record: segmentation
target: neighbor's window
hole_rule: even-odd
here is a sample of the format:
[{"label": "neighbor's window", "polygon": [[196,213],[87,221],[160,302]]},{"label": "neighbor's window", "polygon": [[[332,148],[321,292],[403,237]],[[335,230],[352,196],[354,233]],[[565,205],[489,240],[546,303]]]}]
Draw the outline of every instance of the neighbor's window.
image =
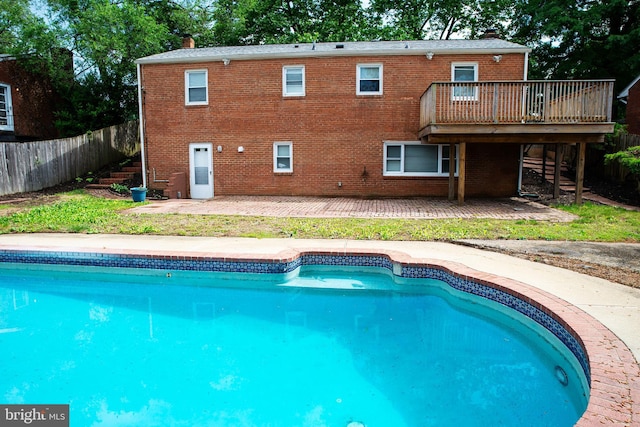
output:
[{"label": "neighbor's window", "polygon": [[185,104],[190,105],[204,105],[208,104],[208,88],[207,84],[208,76],[207,70],[190,70],[185,72]]},{"label": "neighbor's window", "polygon": [[[454,63],[452,66],[452,81],[457,82],[476,82],[478,79],[478,67],[477,63]],[[457,86],[453,86],[452,99],[455,100],[477,100],[477,86],[468,84],[469,85]]]},{"label": "neighbor's window", "polygon": [[292,151],[292,142],[277,142],[273,144],[274,149],[273,153],[274,159],[274,172],[293,172]]},{"label": "neighbor's window", "polygon": [[9,131],[13,131],[13,119],[11,97],[11,89],[9,85],[0,84],[0,130]]},{"label": "neighbor's window", "polygon": [[382,94],[383,88],[382,82],[383,68],[382,64],[362,64],[357,66],[357,95],[378,95]]},{"label": "neighbor's window", "polygon": [[305,66],[283,66],[283,96],[305,96]]},{"label": "neighbor's window", "polygon": [[[422,144],[418,142],[408,142],[404,143],[394,142],[386,142],[384,145],[384,176],[444,176],[448,175],[450,162],[449,155],[449,145],[432,145]],[[456,164],[456,175],[457,173],[457,149],[454,161]]]}]

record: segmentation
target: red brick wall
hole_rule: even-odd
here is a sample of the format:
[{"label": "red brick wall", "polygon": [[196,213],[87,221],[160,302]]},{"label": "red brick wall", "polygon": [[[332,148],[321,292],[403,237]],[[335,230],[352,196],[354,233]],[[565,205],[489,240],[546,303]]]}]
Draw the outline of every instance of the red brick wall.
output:
[{"label": "red brick wall", "polygon": [[628,102],[626,110],[626,120],[628,124],[628,132],[635,134],[640,134],[640,79],[633,87],[629,89]]},{"label": "red brick wall", "polygon": [[[421,95],[432,81],[451,81],[451,62],[479,62],[479,80],[519,80],[523,78],[524,57],[520,54],[503,55],[501,63],[494,62],[491,55],[437,55],[430,61],[422,56],[353,57],[258,60],[233,60],[225,67],[221,61],[212,63],[143,65],[145,140],[150,188],[162,188],[166,184],[152,180],[165,180],[174,172],[189,172],[189,143],[212,142],[214,149],[214,189],[215,195],[239,195],[414,196],[445,196],[448,191],[448,178],[383,177],[383,141],[416,141],[419,128],[419,104]],[[498,196],[514,194],[517,186],[517,146],[480,145],[468,147],[466,196]],[[207,68],[209,81],[209,106],[184,106],[184,71]],[[383,63],[383,96],[356,96],[356,63]],[[283,65],[305,65],[306,96],[302,98],[282,98],[282,69]],[[273,173],[273,144],[277,141],[291,141],[293,145],[293,174]],[[244,147],[244,153],[237,152],[239,145]],[[223,148],[220,154],[215,149],[218,145]]]},{"label": "red brick wall", "polygon": [[14,119],[14,134],[18,139],[31,140],[54,139],[58,134],[55,124],[54,114],[56,107],[56,100],[51,85],[47,79],[38,74],[32,73],[23,68],[14,60],[2,60],[0,64],[0,83],[11,85],[11,97]]}]

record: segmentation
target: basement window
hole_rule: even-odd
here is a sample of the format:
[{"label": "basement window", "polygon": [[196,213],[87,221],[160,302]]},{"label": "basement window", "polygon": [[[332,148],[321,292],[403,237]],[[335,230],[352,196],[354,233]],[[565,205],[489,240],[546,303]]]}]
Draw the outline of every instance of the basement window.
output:
[{"label": "basement window", "polygon": [[[419,142],[384,142],[384,176],[448,176],[450,164],[449,153],[449,144],[444,144],[440,145],[422,144]],[[456,146],[456,155],[454,160],[456,169],[455,174],[458,173],[457,150]]]}]

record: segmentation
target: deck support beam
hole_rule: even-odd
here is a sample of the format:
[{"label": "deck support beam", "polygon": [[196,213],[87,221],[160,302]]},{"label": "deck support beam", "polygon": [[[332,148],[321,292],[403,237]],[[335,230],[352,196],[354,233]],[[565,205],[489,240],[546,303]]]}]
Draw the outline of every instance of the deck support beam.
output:
[{"label": "deck support beam", "polygon": [[465,189],[465,183],[466,161],[466,143],[462,141],[459,145],[459,157],[458,161],[459,165],[458,178],[458,205],[464,205]]},{"label": "deck support beam", "polygon": [[558,199],[560,195],[560,187],[561,167],[563,154],[563,150],[564,144],[555,144],[555,158],[554,179],[554,183],[553,198]]},{"label": "deck support beam", "polygon": [[456,149],[456,145],[452,143],[449,146],[449,169],[448,192],[448,200],[453,201],[455,197],[455,178],[456,162],[454,161],[455,157]]},{"label": "deck support beam", "polygon": [[575,204],[582,204],[583,183],[584,179],[584,172],[586,152],[586,143],[580,142],[578,145],[578,153],[576,169],[576,176],[575,199]]}]

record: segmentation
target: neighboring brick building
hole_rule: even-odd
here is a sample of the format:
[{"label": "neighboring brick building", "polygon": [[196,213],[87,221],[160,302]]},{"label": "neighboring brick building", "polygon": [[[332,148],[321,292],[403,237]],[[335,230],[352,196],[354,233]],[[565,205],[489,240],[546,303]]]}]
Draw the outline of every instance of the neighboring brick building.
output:
[{"label": "neighboring brick building", "polygon": [[640,135],[640,76],[639,76],[633,81],[622,91],[618,97],[619,98],[626,102],[626,122],[628,126],[627,131],[632,134]]},{"label": "neighboring brick building", "polygon": [[32,72],[23,67],[15,58],[5,55],[0,55],[0,141],[30,141],[56,138],[58,133],[55,127],[55,113],[58,101],[50,81],[40,74]]},{"label": "neighboring brick building", "polygon": [[[440,128],[427,116],[429,107],[441,111],[468,111],[474,130],[478,105],[484,105],[488,93],[497,101],[499,89],[468,82],[524,81],[526,77],[528,48],[496,38],[472,40],[324,43],[205,48],[195,50],[190,39],[182,49],[138,59],[146,185],[153,189],[171,188],[177,176],[187,177],[188,188],[181,191],[181,197],[208,198],[218,195],[296,195],[380,197],[451,196],[455,176],[449,174],[450,143],[456,144],[453,153],[463,165],[457,192],[476,197],[512,196],[518,192],[519,156],[523,138],[474,140],[474,144],[463,144],[459,130]],[[433,82],[456,82],[445,99],[448,106],[430,103],[443,101],[436,95],[422,96]],[[518,109],[517,126],[525,122],[520,106],[511,105],[493,113],[505,116]],[[509,96],[521,102],[524,89],[516,87]],[[537,130],[536,142],[545,142],[545,131]],[[483,130],[489,136],[497,131]]]}]

